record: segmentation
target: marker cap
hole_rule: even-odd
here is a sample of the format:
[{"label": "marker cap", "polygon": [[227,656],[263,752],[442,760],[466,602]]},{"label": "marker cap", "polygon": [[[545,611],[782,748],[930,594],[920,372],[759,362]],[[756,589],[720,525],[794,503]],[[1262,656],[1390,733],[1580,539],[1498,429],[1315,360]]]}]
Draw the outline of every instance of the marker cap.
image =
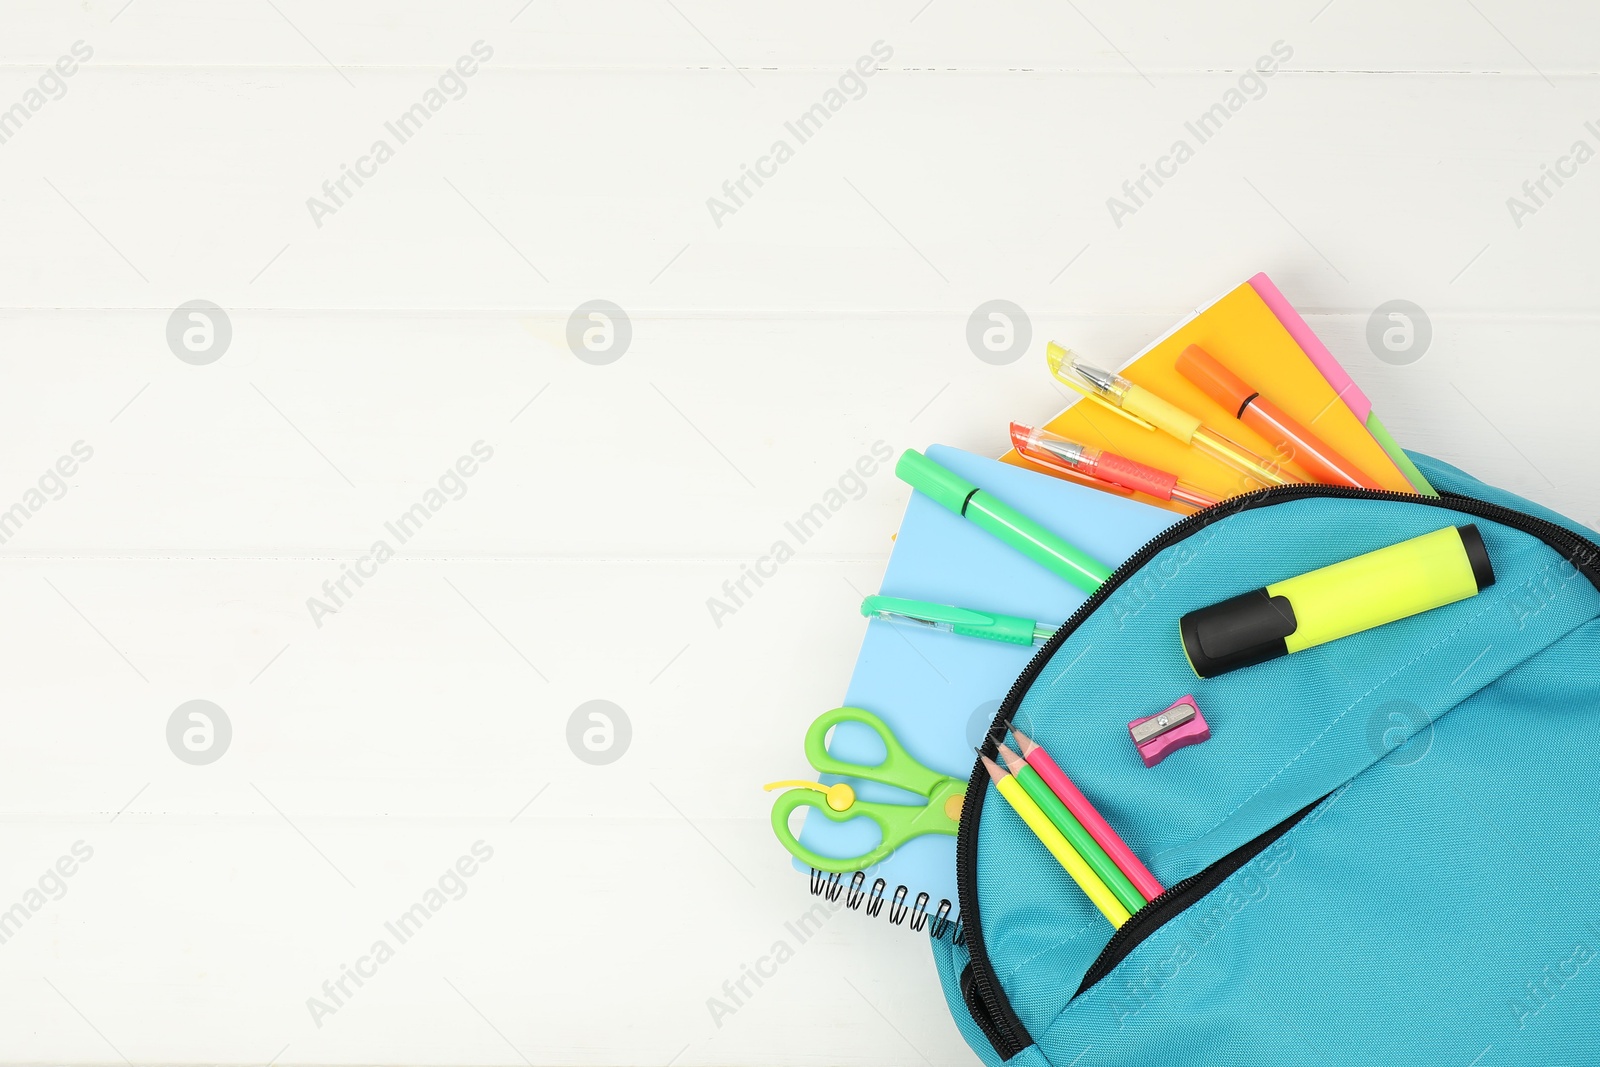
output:
[{"label": "marker cap", "polygon": [[1488,551],[1481,533],[1475,524],[1466,524],[1455,528],[1460,538],[1476,584],[1479,591],[1495,584],[1495,577]]},{"label": "marker cap", "polygon": [[1210,678],[1289,654],[1286,639],[1295,633],[1298,623],[1293,607],[1286,597],[1270,595],[1264,587],[1185,614],[1180,620],[1180,633],[1184,650],[1197,677]]},{"label": "marker cap", "polygon": [[1198,345],[1188,345],[1177,359],[1177,370],[1212,400],[1236,418],[1240,417],[1246,404],[1257,394],[1248,384]]},{"label": "marker cap", "polygon": [[896,476],[956,514],[963,514],[968,500],[978,487],[913,449],[907,449],[899,458],[895,470]]}]

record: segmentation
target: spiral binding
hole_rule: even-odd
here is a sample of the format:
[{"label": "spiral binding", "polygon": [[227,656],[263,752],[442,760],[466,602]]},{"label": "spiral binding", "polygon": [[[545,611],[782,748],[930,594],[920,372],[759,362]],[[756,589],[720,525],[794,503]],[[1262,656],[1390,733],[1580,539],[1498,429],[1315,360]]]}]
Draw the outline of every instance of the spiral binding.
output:
[{"label": "spiral binding", "polygon": [[[928,928],[934,938],[942,938],[954,927],[953,944],[964,944],[964,928],[960,922],[948,919],[953,904],[942,898],[931,916],[928,911],[930,895],[920,891],[909,907],[905,904],[910,892],[906,886],[898,885],[889,899],[888,921],[893,925],[905,924],[911,931],[920,932]],[[884,878],[876,878],[869,891],[863,891],[866,879],[866,872],[856,871],[846,887],[842,874],[825,872],[811,868],[810,893],[836,903],[842,894],[846,908],[859,911],[865,901],[865,915],[876,917],[883,911],[888,884]]]}]

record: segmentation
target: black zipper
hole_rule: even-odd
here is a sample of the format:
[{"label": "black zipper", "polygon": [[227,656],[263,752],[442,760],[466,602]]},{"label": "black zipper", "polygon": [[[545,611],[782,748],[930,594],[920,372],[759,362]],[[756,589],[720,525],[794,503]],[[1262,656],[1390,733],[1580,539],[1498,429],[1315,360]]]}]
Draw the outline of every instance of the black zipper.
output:
[{"label": "black zipper", "polygon": [[[1232,498],[1187,516],[1154,537],[1120,565],[1034,655],[1009,690],[982,744],[983,754],[995,758],[998,737],[1004,733],[1029,688],[1058,649],[1124,582],[1162,551],[1230,515],[1282,503],[1315,498],[1386,500],[1419,504],[1484,518],[1534,536],[1561,552],[1600,591],[1600,546],[1560,525],[1512,508],[1445,491],[1439,497],[1348,487],[1298,483],[1267,488]],[[983,939],[976,890],[976,847],[978,824],[989,779],[981,760],[975,762],[960,818],[957,848],[957,884],[961,921],[970,957],[970,981],[963,983],[964,1000],[983,1009],[972,1012],[1003,1061],[1011,1058],[1034,1043],[997,982]],[[1190,903],[1220,883],[1225,874],[1197,895],[1194,891],[1207,884],[1210,872],[1267,838],[1241,865],[1308,814],[1307,808],[1222,859],[1173,886],[1142,908],[1122,929],[1139,924],[1139,942],[1184,908],[1163,903],[1170,898]],[[1091,968],[1080,991],[1087,988],[1121,934],[1120,929]],[[1104,971],[1137,946],[1138,941],[1125,941],[1126,948]],[[1154,919],[1140,918],[1162,904]]]},{"label": "black zipper", "polygon": [[1304,819],[1327,798],[1323,797],[1302,809],[1280,823],[1198,872],[1169,887],[1142,907],[1116,931],[1086,973],[1073,999],[1081,995],[1108,974],[1141,943],[1172,919],[1208,894]]},{"label": "black zipper", "polygon": [[973,969],[970,963],[959,975],[958,984],[964,1003],[970,1015],[991,1043],[998,1049],[1003,1038],[996,1022],[988,1013],[988,1005],[977,997],[973,981]]}]

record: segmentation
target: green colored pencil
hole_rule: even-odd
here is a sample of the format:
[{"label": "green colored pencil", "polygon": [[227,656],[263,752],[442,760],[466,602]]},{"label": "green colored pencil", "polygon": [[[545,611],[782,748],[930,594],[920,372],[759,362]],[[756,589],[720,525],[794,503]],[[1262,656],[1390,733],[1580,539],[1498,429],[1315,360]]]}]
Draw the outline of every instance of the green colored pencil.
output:
[{"label": "green colored pencil", "polygon": [[1032,799],[1130,914],[1137,912],[1147,902],[1128,878],[1050,788],[1040,775],[1020,756],[1003,744],[998,746],[1002,758],[1028,796]]}]

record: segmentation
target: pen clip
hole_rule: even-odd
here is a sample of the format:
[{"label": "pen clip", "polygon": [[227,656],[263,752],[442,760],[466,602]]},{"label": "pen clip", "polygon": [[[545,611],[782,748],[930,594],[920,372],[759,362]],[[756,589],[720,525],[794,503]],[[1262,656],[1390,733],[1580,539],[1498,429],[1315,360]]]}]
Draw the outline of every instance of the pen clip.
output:
[{"label": "pen clip", "polygon": [[1083,398],[1097,404],[1106,410],[1134,423],[1143,429],[1153,431],[1154,425],[1105,399],[1093,386],[1084,384],[1063,369],[1054,372],[1054,376],[1061,382],[1080,394]]}]

